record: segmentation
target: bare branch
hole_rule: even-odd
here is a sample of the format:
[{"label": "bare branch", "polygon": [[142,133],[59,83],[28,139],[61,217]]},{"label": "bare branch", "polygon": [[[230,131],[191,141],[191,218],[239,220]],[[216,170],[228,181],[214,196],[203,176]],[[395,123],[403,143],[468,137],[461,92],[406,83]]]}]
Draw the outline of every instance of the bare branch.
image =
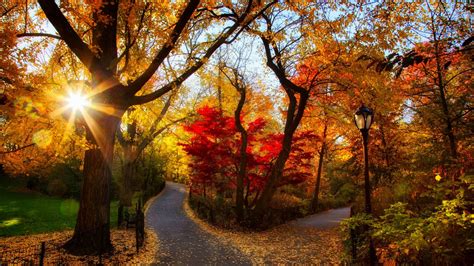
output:
[{"label": "bare branch", "polygon": [[[141,96],[135,96],[130,102],[131,105],[143,104],[144,103],[149,102],[163,95],[171,90],[180,86],[184,81],[201,67],[206,62],[207,62],[212,55],[222,44],[226,43],[227,38],[228,38],[241,26],[245,28],[253,21],[263,13],[261,11],[256,14],[246,21],[246,19],[251,10],[252,5],[252,1],[249,1],[246,9],[236,22],[218,37],[216,41],[208,48],[204,56],[177,78],[171,82],[159,89],[149,94]],[[273,1],[264,7],[265,10],[270,6],[277,2]],[[243,31],[238,31],[237,35],[241,33]],[[245,21],[245,25],[241,25],[244,23]]]},{"label": "bare branch", "polygon": [[129,93],[133,95],[140,90],[143,86],[153,75],[164,60],[169,54],[175,46],[188,21],[190,20],[200,1],[198,0],[191,0],[185,8],[172,32],[168,41],[164,45],[155,57],[152,62],[144,72],[144,73],[131,83],[128,87]]},{"label": "bare branch", "polygon": [[62,38],[60,36],[52,34],[46,33],[19,33],[21,34],[17,34],[18,39],[19,38],[26,37],[48,37],[60,40],[62,40]]},{"label": "bare branch", "polygon": [[90,72],[95,73],[99,73],[103,76],[113,77],[113,76],[105,67],[101,65],[100,61],[83,41],[72,27],[66,18],[57,5],[54,0],[38,0],[39,3],[48,20],[52,23],[56,30],[71,50],[89,70]]},{"label": "bare branch", "polygon": [[0,154],[5,154],[17,152],[27,148],[35,145],[36,144],[32,143],[27,145],[11,150],[5,151],[0,151]]},{"label": "bare branch", "polygon": [[11,7],[5,10],[1,15],[1,17],[5,16],[10,12],[16,7],[19,5],[16,4]]}]

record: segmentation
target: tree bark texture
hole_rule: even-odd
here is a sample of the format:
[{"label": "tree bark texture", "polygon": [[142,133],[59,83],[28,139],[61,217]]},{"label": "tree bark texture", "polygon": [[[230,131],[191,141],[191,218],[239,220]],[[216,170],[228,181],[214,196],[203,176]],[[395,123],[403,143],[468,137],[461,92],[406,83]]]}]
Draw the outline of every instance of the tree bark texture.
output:
[{"label": "tree bark texture", "polygon": [[[87,138],[89,142],[93,143],[93,147],[85,152],[83,177],[84,175],[84,179],[81,192],[80,205],[76,224],[73,236],[66,244],[66,248],[77,254],[92,254],[105,252],[111,250],[112,246],[110,240],[110,199],[111,167],[113,158],[114,136],[116,127],[120,121],[119,117],[107,116],[99,120],[97,124],[97,128],[91,129],[87,128]],[[99,133],[102,135],[100,145],[95,141]]]}]

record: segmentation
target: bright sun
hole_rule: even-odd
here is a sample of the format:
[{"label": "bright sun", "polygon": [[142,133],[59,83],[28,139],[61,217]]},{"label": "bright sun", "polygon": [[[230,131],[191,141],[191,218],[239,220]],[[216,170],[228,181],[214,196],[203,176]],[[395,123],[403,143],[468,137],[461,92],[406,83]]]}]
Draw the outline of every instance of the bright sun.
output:
[{"label": "bright sun", "polygon": [[81,110],[85,107],[89,106],[90,105],[90,101],[88,100],[87,96],[83,95],[79,92],[71,92],[67,98],[68,107],[72,108],[74,110]]}]

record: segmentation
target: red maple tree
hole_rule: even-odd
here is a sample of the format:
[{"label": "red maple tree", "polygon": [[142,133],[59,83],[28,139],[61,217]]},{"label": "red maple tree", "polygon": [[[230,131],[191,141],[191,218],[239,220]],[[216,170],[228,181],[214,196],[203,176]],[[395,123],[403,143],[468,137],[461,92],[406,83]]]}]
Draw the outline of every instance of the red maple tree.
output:
[{"label": "red maple tree", "polygon": [[[191,124],[183,128],[192,135],[189,143],[181,143],[188,155],[192,156],[192,160],[189,166],[192,170],[191,179],[191,192],[205,196],[207,191],[214,188],[217,193],[236,189],[235,181],[238,173],[240,139],[233,118],[222,114],[218,109],[207,106],[197,109],[198,118]],[[244,184],[248,194],[253,194],[257,197],[266,184],[273,163],[282,148],[283,135],[265,132],[266,121],[262,118],[258,118],[247,124],[248,139],[247,154],[247,174]],[[295,137],[289,159],[285,168],[284,177],[278,185],[299,184],[311,176],[310,169],[310,160],[313,156],[312,151],[305,147],[310,143],[309,139],[316,136],[309,132],[300,132]]]}]

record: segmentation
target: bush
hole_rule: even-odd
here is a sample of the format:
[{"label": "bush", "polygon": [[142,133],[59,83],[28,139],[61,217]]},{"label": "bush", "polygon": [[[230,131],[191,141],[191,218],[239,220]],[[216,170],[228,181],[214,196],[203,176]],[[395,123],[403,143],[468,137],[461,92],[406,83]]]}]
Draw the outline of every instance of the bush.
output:
[{"label": "bush", "polygon": [[343,259],[346,263],[344,264],[361,264],[363,265],[368,263],[369,253],[369,238],[372,233],[368,230],[373,227],[374,220],[372,216],[365,213],[359,213],[347,219],[342,222],[340,227],[342,234],[343,244],[345,252],[345,255]]},{"label": "bush", "polygon": [[205,197],[198,194],[190,194],[189,199],[189,205],[197,214],[200,218],[220,227],[231,229],[241,226],[248,227],[252,227],[256,229],[264,229],[282,224],[288,221],[303,217],[308,214],[308,209],[309,201],[304,201],[294,195],[283,193],[281,191],[275,195],[269,208],[265,213],[265,217],[259,221],[258,225],[255,225],[250,219],[253,217],[251,212],[245,214],[246,219],[239,226],[237,219],[233,198],[225,198],[218,194],[216,195],[208,195]]},{"label": "bush", "polygon": [[[375,220],[363,214],[355,215],[343,223],[343,231],[345,240],[346,254],[352,253],[353,244],[361,239],[367,239],[369,233],[374,240],[379,260],[384,263],[442,265],[471,265],[474,261],[474,215],[471,210],[474,205],[472,198],[474,190],[473,177],[461,177],[456,186],[457,195],[453,198],[446,196],[439,205],[431,209],[425,209],[424,213],[418,214],[410,209],[408,204],[400,202],[393,204],[388,208],[384,210],[384,214]],[[431,194],[438,198],[439,191],[445,191],[446,195],[452,194],[453,182],[445,184],[441,183],[432,188]],[[364,259],[367,253],[367,246],[361,244],[355,259]],[[373,229],[369,232],[356,230],[362,225]],[[350,235],[351,229],[359,234],[355,237]]]},{"label": "bush", "polygon": [[157,194],[164,188],[165,184],[165,168],[166,160],[162,156],[155,154],[151,154],[138,162],[137,168],[135,177],[133,181],[138,190],[140,191],[142,199],[144,202]]},{"label": "bush", "polygon": [[[81,160],[73,158],[62,162],[54,164],[49,173],[47,180],[48,184],[46,193],[51,194],[51,190],[55,191],[54,195],[59,196],[67,197],[71,197],[76,199],[80,199],[80,192],[81,188],[82,180],[83,179],[81,169],[80,171]],[[63,184],[65,187],[65,191],[61,191]],[[60,180],[61,182],[57,181]]]},{"label": "bush", "polygon": [[384,215],[374,224],[374,231],[373,236],[381,247],[381,260],[394,260],[400,263],[413,263],[420,262],[424,264],[463,264],[463,260],[474,251],[474,243],[473,239],[474,233],[474,215],[458,211],[465,209],[466,202],[459,198],[451,200],[445,200],[430,216],[426,217],[417,216],[412,212],[407,209],[407,205],[403,203],[396,203],[386,210]]},{"label": "bush", "polygon": [[357,188],[353,183],[344,183],[339,189],[336,194],[335,196],[338,202],[345,202],[345,204],[354,200],[358,193]]},{"label": "bush", "polygon": [[319,212],[331,209],[339,208],[347,206],[349,202],[346,199],[342,198],[337,198],[329,195],[326,197],[318,200],[317,210],[316,208],[315,212]]},{"label": "bush", "polygon": [[215,197],[211,198],[195,194],[190,194],[189,199],[189,205],[197,214],[200,218],[206,220],[215,225],[225,228],[235,228],[236,224],[236,217],[234,208],[231,201],[227,200],[220,196]]},{"label": "bush", "polygon": [[47,191],[49,195],[63,197],[68,193],[68,188],[62,179],[55,179],[51,181],[50,181],[47,188]]},{"label": "bush", "polygon": [[30,189],[31,190],[39,190],[41,182],[39,177],[37,176],[31,175],[27,177],[26,182],[26,188]]}]

